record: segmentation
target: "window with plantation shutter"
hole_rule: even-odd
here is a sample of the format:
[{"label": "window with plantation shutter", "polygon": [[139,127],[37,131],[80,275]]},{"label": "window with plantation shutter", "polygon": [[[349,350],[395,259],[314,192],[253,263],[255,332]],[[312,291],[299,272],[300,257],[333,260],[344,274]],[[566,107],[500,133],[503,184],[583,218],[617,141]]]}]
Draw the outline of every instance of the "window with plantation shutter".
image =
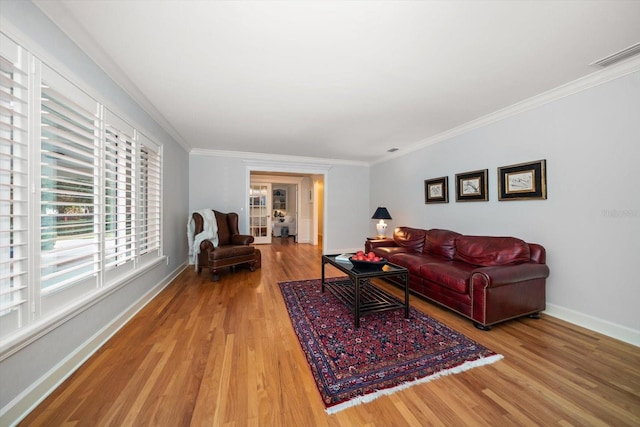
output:
[{"label": "window with plantation shutter", "polygon": [[4,334],[10,332],[24,325],[28,319],[28,286],[29,282],[28,267],[28,135],[27,109],[28,105],[28,75],[25,71],[26,63],[20,48],[1,35],[0,44],[2,51],[0,58],[0,326]]},{"label": "window with plantation shutter", "polygon": [[136,248],[136,215],[134,202],[136,195],[136,167],[137,145],[134,139],[133,129],[119,120],[111,112],[105,111],[105,118],[105,205],[105,267],[108,269],[134,260]]},{"label": "window with plantation shutter", "polygon": [[52,70],[44,68],[41,89],[41,177],[41,203],[40,207],[41,221],[40,283],[43,293],[48,293],[73,284],[88,282],[86,292],[97,285],[97,273],[100,268],[101,236],[100,219],[100,180],[99,133],[97,110],[97,103],[55,74]]},{"label": "window with plantation shutter", "polygon": [[162,257],[161,212],[162,176],[162,147],[144,135],[124,117],[116,114],[69,80],[39,60],[4,34],[0,32],[0,358],[26,340],[65,317],[73,315],[114,287],[126,285],[140,273],[157,264]]},{"label": "window with plantation shutter", "polygon": [[161,204],[160,205],[161,185],[161,158],[159,148],[143,135],[139,136],[141,141],[140,158],[140,188],[139,192],[140,232],[140,251],[141,255],[160,250]]}]

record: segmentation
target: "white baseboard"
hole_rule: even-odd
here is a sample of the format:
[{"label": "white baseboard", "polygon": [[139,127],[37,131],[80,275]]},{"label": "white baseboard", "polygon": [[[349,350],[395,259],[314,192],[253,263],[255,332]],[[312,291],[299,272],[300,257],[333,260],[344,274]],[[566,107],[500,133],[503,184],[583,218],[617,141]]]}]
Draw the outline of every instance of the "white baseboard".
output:
[{"label": "white baseboard", "polygon": [[640,331],[636,330],[579,312],[558,305],[546,303],[546,307],[545,314],[577,325],[585,328],[608,336],[633,345],[640,348]]},{"label": "white baseboard", "polygon": [[2,409],[0,417],[0,426],[15,426],[34,409],[85,362],[147,304],[152,300],[186,268],[187,264],[182,264],[136,301],[111,322],[105,326],[37,381],[20,394]]}]

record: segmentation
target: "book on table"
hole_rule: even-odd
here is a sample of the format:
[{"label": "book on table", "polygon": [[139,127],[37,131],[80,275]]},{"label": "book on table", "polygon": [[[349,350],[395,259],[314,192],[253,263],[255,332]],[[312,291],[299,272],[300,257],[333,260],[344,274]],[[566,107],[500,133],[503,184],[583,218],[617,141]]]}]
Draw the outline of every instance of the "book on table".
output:
[{"label": "book on table", "polygon": [[346,262],[346,263],[350,262],[349,258],[350,258],[355,254],[351,253],[342,253],[344,254],[337,255],[334,259],[338,262]]}]

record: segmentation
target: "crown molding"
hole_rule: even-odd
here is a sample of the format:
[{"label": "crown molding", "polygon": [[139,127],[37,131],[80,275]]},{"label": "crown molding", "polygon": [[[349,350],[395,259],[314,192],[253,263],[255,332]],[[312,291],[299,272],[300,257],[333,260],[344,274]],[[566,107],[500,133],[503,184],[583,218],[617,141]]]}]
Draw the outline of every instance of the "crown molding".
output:
[{"label": "crown molding", "polygon": [[192,149],[189,153],[189,155],[220,157],[239,158],[254,164],[284,163],[288,164],[318,166],[326,166],[330,167],[335,165],[362,166],[369,167],[369,163],[361,161],[356,161],[336,159],[283,155],[248,152],[201,149]]},{"label": "crown molding", "polygon": [[32,0],[33,4],[43,13],[74,43],[110,78],[128,95],[166,132],[188,152],[192,148],[178,132],[143,94],[127,75],[101,47],[68,12],[65,6],[61,3],[45,0]]},{"label": "crown molding", "polygon": [[411,153],[431,145],[446,141],[452,138],[535,108],[587,90],[608,82],[625,76],[640,71],[640,57],[634,57],[621,62],[550,90],[534,96],[449,130],[423,140],[403,149],[389,157],[372,162],[371,165],[379,164]]}]

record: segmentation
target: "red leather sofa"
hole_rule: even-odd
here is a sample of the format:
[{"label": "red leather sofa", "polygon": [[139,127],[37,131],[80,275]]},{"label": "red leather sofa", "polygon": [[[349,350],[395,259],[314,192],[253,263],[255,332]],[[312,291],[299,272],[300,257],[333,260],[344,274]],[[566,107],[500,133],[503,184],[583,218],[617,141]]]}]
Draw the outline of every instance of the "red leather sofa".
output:
[{"label": "red leather sofa", "polygon": [[448,230],[434,229],[428,230],[406,227],[397,227],[391,239],[369,240],[365,243],[365,249],[409,270],[410,289],[413,293],[442,305],[472,320],[479,329],[487,330],[497,323],[522,316],[539,317],[539,313],[545,309],[545,286],[549,271],[544,247],[538,244],[528,243],[513,237],[467,236]]}]

